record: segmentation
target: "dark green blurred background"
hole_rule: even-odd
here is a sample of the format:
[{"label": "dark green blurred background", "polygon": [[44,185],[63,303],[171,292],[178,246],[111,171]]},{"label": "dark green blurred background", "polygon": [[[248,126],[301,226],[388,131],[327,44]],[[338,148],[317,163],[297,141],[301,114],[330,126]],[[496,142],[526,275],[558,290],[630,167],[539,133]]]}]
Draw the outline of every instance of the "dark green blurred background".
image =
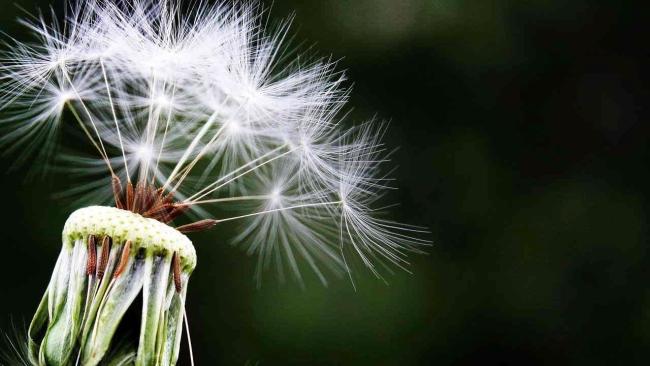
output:
[{"label": "dark green blurred background", "polygon": [[[376,116],[392,121],[387,143],[400,149],[395,156],[399,190],[392,197],[403,204],[393,211],[397,219],[431,227],[435,243],[428,256],[412,258],[413,275],[396,273],[388,286],[366,274],[355,292],[347,280],[334,280],[327,289],[310,280],[305,287],[268,281],[258,290],[253,280],[254,261],[225,240],[236,227],[221,228],[194,238],[200,260],[189,290],[188,307],[198,365],[271,365],[316,364],[320,365],[621,364],[644,363],[650,359],[650,257],[648,239],[646,190],[650,182],[648,105],[650,100],[649,49],[646,33],[649,13],[626,2],[539,0],[520,1],[420,0],[274,0],[272,17],[280,19],[295,11],[297,39],[315,44],[322,55],[333,54],[354,83],[352,121]],[[0,317],[0,328],[9,329],[12,317],[19,327],[30,318],[47,283],[59,249],[61,228],[71,209],[68,201],[52,196],[75,180],[56,172],[44,180],[25,180],[25,170],[2,175],[3,209]],[[23,31],[14,21],[21,10],[2,0],[1,29],[15,35]],[[47,2],[20,1],[20,6],[32,11]],[[3,172],[10,164],[11,156],[0,160]]]}]

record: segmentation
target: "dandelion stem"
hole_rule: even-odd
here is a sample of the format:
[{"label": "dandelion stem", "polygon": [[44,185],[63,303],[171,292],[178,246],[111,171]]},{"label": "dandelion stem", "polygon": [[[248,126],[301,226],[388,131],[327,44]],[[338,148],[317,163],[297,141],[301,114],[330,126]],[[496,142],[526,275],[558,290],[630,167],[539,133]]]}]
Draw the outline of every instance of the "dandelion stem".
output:
[{"label": "dandelion stem", "polygon": [[[157,112],[154,117],[154,97],[156,86],[158,82],[156,73],[152,71],[152,79],[150,83],[150,87],[149,96],[150,96],[149,109],[146,127],[145,130],[145,146],[149,147],[153,145],[153,141],[155,140],[155,136],[158,126],[158,122],[159,118]],[[140,175],[139,180],[142,182],[146,182],[148,178],[150,162],[151,164],[150,159],[144,159],[144,161],[140,167]],[[156,122],[152,128],[152,123]]]},{"label": "dandelion stem", "polygon": [[187,176],[191,170],[201,158],[207,151],[210,146],[211,146],[224,129],[225,125],[218,129],[214,135],[208,143],[202,149],[193,160],[186,168],[181,177],[176,184],[172,190],[172,192],[176,191],[181,184]]},{"label": "dandelion stem", "polygon": [[104,63],[103,59],[100,59],[100,63],[104,81],[106,86],[107,94],[109,101],[109,103],[113,118],[115,124],[119,142],[121,151],[122,152],[127,180],[130,181],[130,177],[127,160],[122,137],[113,100]]},{"label": "dandelion stem", "polygon": [[249,169],[238,175],[215,187],[202,194],[199,198],[200,199],[212,193],[229,184],[243,176],[247,175],[247,174],[260,168],[263,166],[283,157],[294,151],[294,149],[292,149],[286,152],[285,152],[254,167]]},{"label": "dandelion stem", "polygon": [[185,163],[196,146],[203,137],[209,130],[216,120],[217,114],[219,114],[215,111],[203,126],[197,134],[193,139],[188,147],[184,152],[181,158],[175,166],[172,172],[163,186],[163,189],[167,188],[169,185],[175,178],[181,168]]},{"label": "dandelion stem", "polygon": [[332,202],[323,202],[303,204],[293,206],[274,209],[266,210],[249,214],[238,216],[222,219],[216,220],[220,223],[223,222],[236,220],[251,217],[257,216],[270,213],[285,211],[303,208],[316,207],[341,204],[344,201],[334,201]]},{"label": "dandelion stem", "polygon": [[[88,117],[90,122],[97,137],[99,145],[101,149],[98,146],[99,153],[104,159],[108,167],[111,174],[114,174],[112,167],[109,162],[108,155],[102,141],[101,136],[98,130],[91,113],[78,92],[65,67],[61,67],[62,71],[77,99],[79,101]],[[82,121],[78,114],[75,113],[75,116],[80,124],[83,125]],[[91,138],[94,145],[97,147],[97,143]],[[87,134],[90,139],[90,135],[88,132]],[[68,105],[72,105],[69,102]]]},{"label": "dandelion stem", "polygon": [[[166,141],[166,139],[168,132],[169,125],[171,121],[172,113],[172,108],[176,90],[175,84],[172,89],[170,104],[166,121],[165,127],[162,138],[158,155],[156,160],[156,164],[154,172],[157,172],[159,164]],[[156,177],[152,177],[152,184],[154,179]]]},{"label": "dandelion stem", "polygon": [[235,201],[256,200],[265,200],[273,197],[269,195],[248,195],[250,196],[245,196],[231,197],[214,199],[195,201],[186,201],[185,203],[189,205],[200,204],[210,203],[231,202]]},{"label": "dandelion stem", "polygon": [[114,174],[110,163],[107,157],[103,154],[101,149],[94,139],[76,110],[70,101],[66,102],[69,109],[84,132],[94,146],[98,151],[107,165],[110,172]]},{"label": "dandelion stem", "polygon": [[187,199],[192,200],[198,197],[199,199],[211,193],[212,191],[204,194],[204,192],[210,189],[218,184],[222,181],[244,169],[250,165],[255,164],[259,161],[264,159],[269,156],[286,147],[286,144],[276,148],[249,162],[240,167],[221,177],[214,182],[199,191]]}]

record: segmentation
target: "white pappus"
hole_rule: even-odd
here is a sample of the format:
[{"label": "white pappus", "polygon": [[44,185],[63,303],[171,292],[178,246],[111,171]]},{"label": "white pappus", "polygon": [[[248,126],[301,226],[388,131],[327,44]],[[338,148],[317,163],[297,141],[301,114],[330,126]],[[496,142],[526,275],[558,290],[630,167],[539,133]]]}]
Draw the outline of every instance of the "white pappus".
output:
[{"label": "white pappus", "polygon": [[[327,284],[327,273],[342,274],[350,271],[349,261],[353,255],[379,277],[381,267],[406,267],[406,254],[421,251],[429,242],[422,237],[426,230],[384,219],[376,205],[390,181],[379,168],[387,159],[388,153],[381,141],[385,125],[369,122],[346,129],[341,112],[350,91],[343,86],[344,74],[335,70],[335,62],[298,55],[288,50],[288,20],[269,32],[264,11],[257,2],[210,5],[202,1],[183,4],[174,0],[88,1],[72,3],[62,23],[40,16],[22,21],[36,37],[31,41],[5,40],[5,51],[0,57],[2,145],[19,152],[19,162],[36,153],[52,156],[62,123],[76,125],[100,158],[65,153],[64,166],[83,175],[71,193],[84,196],[85,202],[104,203],[115,194],[105,173],[125,184],[151,186],[173,195],[176,203],[213,222],[243,221],[241,234],[234,240],[259,257],[257,281],[266,268],[276,265],[282,276],[286,268],[302,282],[300,266],[310,267],[322,282]],[[235,212],[234,216],[209,218],[213,207],[224,207],[218,212]]]}]

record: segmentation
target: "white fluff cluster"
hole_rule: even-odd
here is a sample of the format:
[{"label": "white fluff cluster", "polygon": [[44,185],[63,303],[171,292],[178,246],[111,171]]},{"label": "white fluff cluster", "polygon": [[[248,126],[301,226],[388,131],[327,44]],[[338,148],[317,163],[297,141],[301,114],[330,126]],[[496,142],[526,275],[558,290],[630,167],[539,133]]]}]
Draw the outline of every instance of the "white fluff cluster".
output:
[{"label": "white fluff cluster", "polygon": [[350,252],[379,277],[378,267],[391,263],[404,267],[407,252],[416,252],[428,242],[418,238],[421,229],[377,218],[378,211],[370,208],[386,189],[387,179],[377,174],[386,154],[380,139],[383,127],[368,123],[345,130],[338,121],[348,93],[342,86],[343,77],[329,60],[310,60],[286,51],[288,21],[269,31],[265,27],[266,18],[258,3],[231,5],[183,4],[172,0],[89,1],[75,3],[61,24],[40,17],[23,22],[36,37],[36,42],[7,41],[0,68],[4,132],[0,140],[5,146],[22,147],[19,159],[37,152],[51,154],[60,127],[65,123],[76,126],[99,154],[100,160],[77,155],[67,160],[74,171],[92,174],[103,174],[103,178],[74,188],[77,193],[89,189],[110,194],[105,173],[118,175],[123,181],[148,182],[176,194],[182,201],[200,208],[219,208],[219,212],[240,211],[234,217],[216,218],[220,221],[247,220],[237,240],[259,257],[259,273],[270,266],[288,267],[299,280],[301,266],[308,266],[326,283],[324,269],[336,273],[350,272]]}]

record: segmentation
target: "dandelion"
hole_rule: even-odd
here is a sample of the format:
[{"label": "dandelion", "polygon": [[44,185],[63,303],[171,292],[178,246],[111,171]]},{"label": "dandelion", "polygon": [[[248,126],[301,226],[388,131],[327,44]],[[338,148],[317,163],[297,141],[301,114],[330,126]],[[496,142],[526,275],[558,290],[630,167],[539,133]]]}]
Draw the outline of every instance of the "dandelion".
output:
[{"label": "dandelion", "polygon": [[[23,21],[35,36],[35,41],[7,40],[0,61],[0,106],[5,117],[0,122],[3,133],[0,142],[9,153],[18,152],[17,162],[59,156],[50,163],[76,174],[80,182],[67,193],[92,204],[72,212],[63,229],[63,245],[49,284],[28,331],[28,361],[35,365],[96,365],[101,364],[176,365],[184,326],[189,328],[184,308],[189,278],[197,263],[194,247],[186,234],[238,221],[242,229],[233,240],[259,259],[255,278],[260,284],[265,270],[274,267],[283,279],[286,270],[301,283],[305,266],[326,285],[329,275],[351,274],[355,258],[378,277],[393,267],[407,268],[407,254],[422,252],[424,229],[393,222],[383,216],[377,204],[391,182],[381,169],[390,154],[381,141],[385,125],[369,122],[345,129],[341,115],[349,91],[343,87],[344,77],[330,60],[292,57],[286,42],[289,22],[282,23],[273,31],[266,30],[264,12],[258,3],[208,5],[202,2],[183,5],[173,0],[140,0],[130,1],[90,0],[73,4],[62,24],[42,16]],[[58,134],[64,123],[76,127],[96,156],[82,152],[61,154],[57,149]],[[141,325],[133,342],[122,334],[120,323],[137,298],[142,298]]]}]

